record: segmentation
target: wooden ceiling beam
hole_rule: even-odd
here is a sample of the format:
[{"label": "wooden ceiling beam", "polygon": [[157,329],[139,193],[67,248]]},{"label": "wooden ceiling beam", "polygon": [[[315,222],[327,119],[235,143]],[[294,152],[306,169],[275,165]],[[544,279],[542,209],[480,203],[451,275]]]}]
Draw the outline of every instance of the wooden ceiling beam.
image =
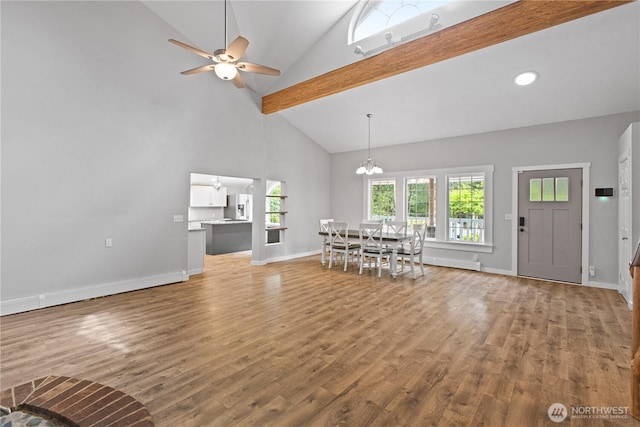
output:
[{"label": "wooden ceiling beam", "polygon": [[636,0],[521,0],[501,8],[434,33],[387,50],[375,56],[364,59],[267,95],[262,98],[262,113],[269,114],[406,72],[478,50],[525,35],[618,6],[629,3]]}]

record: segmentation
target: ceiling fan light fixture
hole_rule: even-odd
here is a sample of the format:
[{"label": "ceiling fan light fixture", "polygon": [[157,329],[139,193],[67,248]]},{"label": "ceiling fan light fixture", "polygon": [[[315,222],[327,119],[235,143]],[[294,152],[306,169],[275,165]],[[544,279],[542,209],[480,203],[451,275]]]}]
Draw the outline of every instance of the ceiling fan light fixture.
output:
[{"label": "ceiling fan light fixture", "polygon": [[215,65],[214,70],[218,77],[224,80],[232,80],[236,76],[238,72],[236,67],[232,64],[224,62],[222,62]]}]

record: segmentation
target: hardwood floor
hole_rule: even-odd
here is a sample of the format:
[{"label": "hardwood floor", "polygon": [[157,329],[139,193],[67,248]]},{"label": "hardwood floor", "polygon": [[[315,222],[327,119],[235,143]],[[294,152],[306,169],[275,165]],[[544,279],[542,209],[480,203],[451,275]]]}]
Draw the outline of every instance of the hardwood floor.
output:
[{"label": "hardwood floor", "polygon": [[[425,276],[414,280],[407,276],[377,278],[375,269],[358,276],[355,265],[346,272],[321,266],[317,256],[252,268],[248,255],[207,256],[205,272],[186,282],[13,315],[1,318],[0,378],[2,390],[47,375],[69,376],[98,382],[132,395],[149,409],[157,426],[344,426],[639,426],[630,416],[619,418],[603,416],[584,418],[586,408],[630,407],[630,371],[631,313],[618,292],[438,267],[425,267]],[[546,414],[552,403],[564,403],[570,418],[557,425]],[[571,414],[572,408],[582,410],[582,418]]]}]

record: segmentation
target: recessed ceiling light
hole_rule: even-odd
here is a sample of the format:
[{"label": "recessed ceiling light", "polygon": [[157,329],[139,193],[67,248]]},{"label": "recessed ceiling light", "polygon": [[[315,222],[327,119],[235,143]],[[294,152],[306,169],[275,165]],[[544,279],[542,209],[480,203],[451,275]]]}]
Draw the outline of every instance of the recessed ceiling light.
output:
[{"label": "recessed ceiling light", "polygon": [[521,73],[515,77],[515,83],[520,86],[524,86],[532,84],[536,79],[537,79],[538,75],[536,72],[532,71],[529,71]]}]

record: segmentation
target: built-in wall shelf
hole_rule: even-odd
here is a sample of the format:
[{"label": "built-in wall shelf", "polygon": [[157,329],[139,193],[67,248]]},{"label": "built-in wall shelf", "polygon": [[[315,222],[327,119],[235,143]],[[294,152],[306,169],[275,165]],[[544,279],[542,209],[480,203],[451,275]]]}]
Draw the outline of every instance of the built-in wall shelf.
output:
[{"label": "built-in wall shelf", "polygon": [[287,230],[287,227],[267,227],[266,230],[269,231],[278,231]]},{"label": "built-in wall shelf", "polygon": [[282,194],[284,191],[283,182],[275,181],[267,181],[267,188],[266,201],[265,220],[266,244],[274,244],[283,243],[286,227],[285,220],[287,212],[285,203],[287,196]]}]

